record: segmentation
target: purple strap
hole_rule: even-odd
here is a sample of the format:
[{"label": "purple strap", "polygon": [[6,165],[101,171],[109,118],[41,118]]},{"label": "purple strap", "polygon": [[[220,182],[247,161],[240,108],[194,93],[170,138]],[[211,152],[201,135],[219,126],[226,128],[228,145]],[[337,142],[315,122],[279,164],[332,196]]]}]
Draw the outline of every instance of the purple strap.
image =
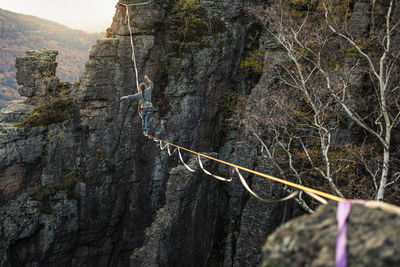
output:
[{"label": "purple strap", "polygon": [[336,243],[336,253],[335,260],[336,262],[335,267],[347,267],[347,254],[346,250],[347,240],[347,226],[346,222],[350,212],[352,203],[364,204],[366,202],[363,200],[347,200],[338,202],[337,213],[338,229],[338,233]]},{"label": "purple strap", "polygon": [[336,263],[335,267],[346,267],[347,265],[347,255],[346,248],[347,240],[346,236],[347,226],[346,222],[350,212],[351,208],[351,202],[349,201],[340,201],[339,203],[338,201],[337,211],[338,233],[336,243],[336,255],[335,259]]}]

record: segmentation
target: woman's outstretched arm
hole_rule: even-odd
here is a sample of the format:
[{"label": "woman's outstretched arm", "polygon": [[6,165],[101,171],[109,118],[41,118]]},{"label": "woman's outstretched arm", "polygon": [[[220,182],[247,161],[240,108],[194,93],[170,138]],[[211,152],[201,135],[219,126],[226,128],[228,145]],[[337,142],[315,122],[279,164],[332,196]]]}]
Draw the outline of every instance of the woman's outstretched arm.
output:
[{"label": "woman's outstretched arm", "polygon": [[149,87],[150,88],[146,89],[152,91],[154,87],[154,85],[152,81],[151,81],[147,75],[145,75],[144,78],[149,84]]},{"label": "woman's outstretched arm", "polygon": [[120,98],[120,101],[128,100],[129,99],[133,99],[139,97],[141,94],[141,92],[138,92],[138,93],[131,95],[124,96]]}]

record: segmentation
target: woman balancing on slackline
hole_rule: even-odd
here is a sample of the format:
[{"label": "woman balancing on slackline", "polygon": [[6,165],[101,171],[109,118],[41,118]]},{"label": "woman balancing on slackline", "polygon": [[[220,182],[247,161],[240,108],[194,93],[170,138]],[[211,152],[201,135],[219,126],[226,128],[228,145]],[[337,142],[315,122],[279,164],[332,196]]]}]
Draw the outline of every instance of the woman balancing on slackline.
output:
[{"label": "woman balancing on slackline", "polygon": [[151,96],[154,86],[152,82],[148,77],[149,76],[145,75],[144,78],[149,84],[149,86],[146,90],[146,85],[143,83],[140,84],[139,87],[140,92],[137,93],[133,95],[124,96],[120,98],[120,102],[121,101],[128,99],[134,99],[139,98],[140,110],[142,117],[142,127],[145,134],[148,134],[148,126],[150,117],[153,112],[153,107],[151,101]]}]

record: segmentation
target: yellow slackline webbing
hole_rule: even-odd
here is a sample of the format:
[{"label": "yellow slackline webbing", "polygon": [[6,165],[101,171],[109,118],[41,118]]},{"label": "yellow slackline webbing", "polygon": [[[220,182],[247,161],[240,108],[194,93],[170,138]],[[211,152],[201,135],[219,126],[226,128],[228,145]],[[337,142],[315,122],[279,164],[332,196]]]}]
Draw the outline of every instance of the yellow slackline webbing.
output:
[{"label": "yellow slackline webbing", "polygon": [[[270,204],[279,202],[286,201],[298,195],[300,191],[296,191],[283,198],[279,199],[270,200],[262,198],[252,190],[251,189],[248,185],[244,178],[241,174],[237,168],[235,168],[236,171],[239,176],[241,182],[248,192],[256,198],[265,203],[270,203]],[[231,182],[233,178],[226,178],[219,176],[213,174],[205,169],[201,160],[201,156],[197,155],[198,160],[200,168],[202,169],[204,173],[211,176],[216,179],[225,182]],[[149,138],[153,140],[157,143],[160,143],[160,149],[163,150],[167,147],[168,153],[170,157],[172,155],[169,149],[169,144],[166,143],[163,148],[163,141],[154,139],[148,135],[145,135]],[[180,148],[175,148],[174,152],[178,149],[179,157],[183,165],[191,172],[195,172],[195,170],[191,169],[184,161],[180,152]],[[316,199],[324,204],[327,204],[326,200],[314,194],[307,192],[305,193],[311,194]]]},{"label": "yellow slackline webbing", "polygon": [[[310,193],[310,195],[315,194],[332,200],[339,201],[344,200],[341,198],[333,195],[314,189],[310,188],[294,183],[262,173],[243,167],[227,162],[193,151],[165,141],[161,139],[150,136],[148,136],[156,141],[160,141],[161,150],[166,149],[161,147],[161,141],[169,145],[176,147],[178,151],[180,159],[185,166],[189,171],[194,172],[183,160],[180,150],[181,149],[191,153],[199,156],[198,158],[200,166],[204,172],[208,174],[209,173],[203,167],[201,162],[200,157],[201,156],[209,159],[229,166],[234,167],[240,178],[242,183],[251,194],[257,198],[265,202],[267,202],[261,198],[247,186],[246,182],[242,178],[239,169],[286,185],[302,190],[306,192]],[[121,5],[126,7],[127,18],[128,22],[128,26],[130,34],[130,38],[132,49],[132,59],[134,63],[134,67],[136,76],[136,86],[139,93],[138,69],[137,71],[135,52],[133,41],[133,36],[130,23],[129,12],[129,6],[142,5],[150,4],[148,2],[144,2],[142,3],[132,4],[128,4],[118,3]],[[210,175],[217,179],[228,181],[230,180],[217,176],[210,174]],[[298,193],[294,192],[292,194],[282,200],[288,199]],[[171,155],[170,149],[168,145],[168,154]],[[138,113],[142,119],[143,119],[139,109]]]},{"label": "yellow slackline webbing", "polygon": [[[196,155],[204,157],[209,159],[229,166],[234,167],[240,178],[239,169],[274,181],[311,193],[310,195],[315,194],[332,200],[339,201],[344,200],[341,198],[333,195],[314,189],[310,188],[288,181],[269,175],[262,173],[243,167],[227,162],[205,155],[168,142],[161,139],[150,136],[148,137],[152,138],[157,141],[163,142],[169,145],[176,147],[178,151],[180,159],[187,169],[193,172],[194,170],[189,167],[183,160],[180,150],[181,149]],[[131,4],[124,4],[120,3],[120,5],[126,6],[127,18],[128,22],[128,26],[130,33],[130,38],[132,49],[132,59],[134,63],[135,72],[136,76],[136,83],[137,89],[139,92],[138,73],[136,64],[136,60],[132,32],[130,24],[129,11],[129,6],[140,5],[148,4],[150,2],[143,2],[145,3]],[[249,188],[247,188],[243,178],[241,181],[249,192],[258,199],[262,199],[257,195]],[[202,168],[202,164],[199,157],[199,163],[202,169],[207,173],[207,171]],[[168,146],[168,154],[171,155],[170,150]],[[140,110],[139,110],[140,118],[141,117]],[[292,196],[295,192],[291,194]],[[209,174],[213,176],[215,175]],[[218,179],[223,177],[219,177]]]},{"label": "yellow slackline webbing", "polygon": [[200,153],[171,143],[161,139],[148,135],[148,137],[153,139],[156,141],[160,141],[175,147],[179,150],[184,150],[190,153],[204,157],[209,159],[244,171],[272,180],[298,189],[303,191],[312,193],[322,197],[336,201],[340,201],[345,200],[337,196],[314,189],[288,181],[269,175],[256,171],[237,165]]},{"label": "yellow slackline webbing", "polygon": [[227,178],[212,174],[212,173],[205,169],[201,160],[201,156],[200,155],[196,155],[198,156],[198,160],[200,168],[204,171],[203,172],[207,174],[208,175],[212,176],[212,177],[221,181],[227,182],[231,182],[233,178],[231,177],[232,178]]}]

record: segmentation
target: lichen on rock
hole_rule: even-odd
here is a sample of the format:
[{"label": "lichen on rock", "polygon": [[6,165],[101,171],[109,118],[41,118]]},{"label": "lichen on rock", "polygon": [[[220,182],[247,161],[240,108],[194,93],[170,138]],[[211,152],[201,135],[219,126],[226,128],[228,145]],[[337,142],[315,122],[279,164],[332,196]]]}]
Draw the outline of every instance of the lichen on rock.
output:
[{"label": "lichen on rock", "polygon": [[17,73],[16,75],[18,84],[20,85],[19,90],[19,94],[28,98],[28,103],[35,103],[37,99],[50,93],[57,87],[59,80],[56,76],[56,66],[57,68],[56,57],[59,51],[43,49],[41,50],[33,50],[27,51],[25,55],[17,57],[16,61]]},{"label": "lichen on rock", "polygon": [[[198,15],[209,24],[196,38],[197,44],[180,49],[174,42],[176,35],[170,22],[173,1],[156,0],[145,6],[129,8],[138,73],[136,77],[132,56],[131,39],[124,10],[118,4],[112,26],[115,37],[99,39],[92,48],[85,69],[79,81],[65,84],[59,81],[56,75],[55,51],[47,50],[31,51],[17,59],[18,80],[21,85],[20,91],[34,107],[25,105],[10,107],[0,117],[4,133],[0,134],[0,266],[161,266],[256,266],[261,263],[261,249],[267,236],[281,224],[299,213],[295,203],[266,204],[250,197],[236,177],[228,185],[207,176],[199,170],[191,174],[180,164],[176,154],[170,158],[166,151],[160,151],[159,145],[143,136],[136,101],[120,101],[120,96],[137,93],[136,81],[141,82],[146,73],[155,83],[152,101],[154,108],[150,129],[152,135],[188,148],[259,171],[273,173],[274,169],[262,160],[257,144],[250,138],[243,138],[243,128],[231,120],[239,98],[244,97],[250,100],[261,96],[261,85],[256,87],[260,75],[240,67],[241,60],[251,51],[271,48],[279,58],[278,46],[257,28],[251,18],[243,16],[245,5],[261,1],[233,0],[201,1]],[[39,106],[41,99],[56,92],[64,87],[72,108],[68,119],[36,127],[11,127]],[[252,188],[265,197],[279,198],[283,191],[280,186],[250,175],[244,175]],[[207,169],[219,175],[231,175],[231,168],[204,161]],[[193,166],[198,162],[183,152],[183,158]],[[285,244],[292,246],[291,240],[284,238]],[[127,0],[123,3],[137,3],[137,0]]]},{"label": "lichen on rock", "polygon": [[[289,222],[278,228],[276,232],[269,236],[263,250],[264,258],[262,266],[335,266],[335,251],[336,239],[338,230],[336,218],[336,203],[331,203],[320,207],[313,215],[306,215]],[[384,207],[391,205],[381,203],[367,202],[364,204],[353,203],[351,207],[351,211],[347,223],[347,244],[348,266],[397,266],[400,262],[400,249],[398,245],[400,242],[400,209],[394,206],[390,207],[391,211]]]}]

